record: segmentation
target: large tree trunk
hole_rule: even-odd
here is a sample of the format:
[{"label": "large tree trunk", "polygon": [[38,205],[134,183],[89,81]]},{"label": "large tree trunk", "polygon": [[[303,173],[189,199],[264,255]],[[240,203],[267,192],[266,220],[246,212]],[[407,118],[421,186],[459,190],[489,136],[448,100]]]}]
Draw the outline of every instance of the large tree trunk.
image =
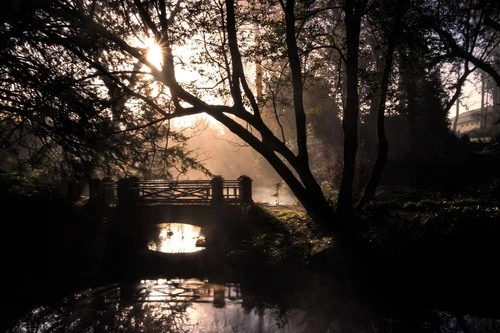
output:
[{"label": "large tree trunk", "polygon": [[345,22],[347,46],[346,65],[346,71],[347,75],[346,82],[346,104],[343,111],[344,151],[344,162],[336,214],[340,216],[346,216],[352,214],[353,194],[353,185],[355,172],[356,156],[358,145],[359,94],[358,91],[358,76],[359,46],[361,19],[364,1],[354,0],[346,0],[344,5],[345,9]]},{"label": "large tree trunk", "polygon": [[[277,137],[261,116],[261,109],[256,96],[248,82],[239,48],[235,4],[234,0],[225,1],[226,9],[225,24],[228,52],[224,70],[229,74],[228,80],[233,105],[207,103],[177,81],[175,73],[176,66],[171,43],[167,36],[162,36],[162,47],[164,51],[163,67],[159,69],[149,62],[144,52],[130,45],[118,35],[109,30],[101,24],[69,7],[64,7],[61,13],[71,19],[78,20],[79,24],[114,43],[121,49],[149,67],[151,76],[168,87],[173,103],[174,110],[166,110],[156,105],[154,99],[147,99],[148,103],[166,119],[203,113],[207,114],[217,120],[265,158],[284,181],[307,211],[319,225],[333,225],[333,211],[311,171],[308,159],[306,116],[303,103],[303,83],[300,51],[297,45],[296,19],[294,15],[295,0],[283,2],[285,14],[287,55],[292,78],[296,133],[296,145],[293,149]],[[352,128],[348,132],[354,133],[354,148],[349,155],[353,165],[357,146],[356,138],[358,105],[357,94],[349,98],[354,107],[354,116],[347,116],[352,118],[347,127]],[[149,16],[147,5],[139,1],[134,1],[139,15],[145,26],[158,35],[157,28]],[[357,50],[359,42],[359,21],[354,39],[355,62],[350,66],[355,75],[350,75],[357,91]],[[353,175],[345,177],[352,180]],[[352,186],[347,192],[352,193]]]},{"label": "large tree trunk", "polygon": [[[377,117],[380,98],[380,89],[377,89],[379,82],[372,81],[374,82],[367,83],[372,87],[372,92],[370,102],[370,106],[368,114],[365,118],[363,123],[360,128],[360,148],[369,161],[375,160],[377,155],[377,135],[373,130],[377,125]],[[385,65],[383,50],[374,50],[374,57],[376,73],[382,73]]]},{"label": "large tree trunk", "polygon": [[402,13],[402,1],[399,0],[394,11],[394,21],[391,33],[385,38],[388,44],[379,92],[377,119],[377,127],[376,125],[378,143],[377,144],[377,157],[373,167],[372,172],[361,199],[356,209],[361,209],[372,200],[375,195],[376,189],[382,177],[385,167],[388,153],[389,145],[385,132],[385,107],[393,60],[394,52],[398,38]]},{"label": "large tree trunk", "polygon": [[[287,53],[291,71],[293,91],[293,105],[295,113],[295,119],[297,143],[297,153],[295,154],[287,148],[284,142],[277,139],[272,132],[264,123],[260,117],[260,110],[256,103],[251,102],[255,116],[245,118],[261,135],[262,139],[256,137],[245,128],[223,113],[216,111],[212,112],[209,107],[207,113],[211,115],[253,148],[267,160],[273,168],[284,181],[315,222],[322,227],[331,226],[333,218],[333,212],[310,168],[307,147],[307,136],[306,117],[303,102],[303,79],[298,47],[296,41],[294,1],[288,1],[285,6],[286,36]],[[234,0],[226,1],[227,11],[228,40],[233,61],[233,81],[232,95],[241,95],[240,85],[242,86],[246,96],[249,100],[253,100],[252,93],[245,85],[243,69],[237,45],[237,40],[235,24]],[[236,98],[236,106],[242,105],[242,98]],[[242,110],[237,115],[244,115],[246,111]]]},{"label": "large tree trunk", "polygon": [[457,128],[459,117],[459,108],[460,100],[457,100],[456,103],[456,110],[452,129],[455,134],[457,133]]}]

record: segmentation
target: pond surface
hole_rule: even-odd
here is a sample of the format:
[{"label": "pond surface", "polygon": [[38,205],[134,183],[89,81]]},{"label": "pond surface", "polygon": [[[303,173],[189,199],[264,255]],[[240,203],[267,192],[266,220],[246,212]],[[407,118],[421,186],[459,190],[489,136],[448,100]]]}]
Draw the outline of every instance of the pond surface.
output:
[{"label": "pond surface", "polygon": [[[256,304],[254,294],[245,292],[238,283],[213,284],[206,280],[194,279],[161,279],[155,279],[123,282],[105,285],[80,291],[63,299],[56,305],[37,307],[23,317],[9,332],[140,332],[201,333],[246,332],[265,333],[369,332],[500,332],[500,319],[481,318],[470,316],[456,316],[448,312],[436,310],[428,314],[425,319],[416,314],[414,318],[390,318],[371,320],[360,313],[339,310],[326,313],[325,309],[333,309],[329,303],[323,304],[324,308],[315,313],[306,308],[295,308],[293,304],[286,310],[271,304]],[[303,293],[302,297],[315,297]]]},{"label": "pond surface", "polygon": [[[223,253],[214,252],[205,242],[203,228],[178,222],[165,222],[154,226],[143,255],[129,262],[122,260],[117,266],[127,265],[91,287],[80,289],[59,299],[43,301],[20,318],[7,332],[117,332],[224,333],[253,332],[258,333],[397,332],[434,332],[439,333],[500,332],[500,320],[498,316],[477,315],[435,307],[414,307],[410,304],[394,304],[388,306],[385,297],[368,301],[359,297],[348,281],[337,280],[311,272],[289,272],[280,268],[266,269],[253,263],[249,266],[240,261],[234,266]],[[138,268],[131,276],[119,273],[128,270],[129,266]],[[198,268],[186,271],[186,266]]]},{"label": "pond surface", "polygon": [[108,285],[97,288],[85,290],[65,298],[56,308],[42,307],[35,309],[18,323],[13,331],[26,332],[85,332],[89,331],[126,332],[197,332],[201,333],[212,332],[311,332],[310,324],[307,320],[305,312],[297,310],[291,311],[285,315],[280,315],[279,309],[267,308],[258,309],[245,306],[246,300],[238,284],[212,284],[205,280],[191,279],[156,279]]}]

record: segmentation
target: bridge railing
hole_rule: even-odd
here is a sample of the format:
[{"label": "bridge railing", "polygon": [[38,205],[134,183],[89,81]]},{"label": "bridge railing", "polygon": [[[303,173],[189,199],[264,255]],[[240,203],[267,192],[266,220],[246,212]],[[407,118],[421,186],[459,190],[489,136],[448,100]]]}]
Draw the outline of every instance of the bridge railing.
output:
[{"label": "bridge railing", "polygon": [[125,178],[115,182],[108,179],[100,180],[93,180],[90,186],[90,198],[96,202],[108,204],[114,204],[119,201],[141,203],[190,204],[214,204],[227,203],[231,204],[248,203],[252,202],[252,193],[251,184],[252,180],[246,176],[239,177],[238,180],[224,180],[221,176],[217,176],[210,180],[141,180],[137,178]]},{"label": "bridge railing", "polygon": [[239,181],[237,180],[225,180],[223,183],[223,201],[226,202],[239,202],[241,199],[241,186]]},{"label": "bridge railing", "polygon": [[168,202],[175,203],[180,201],[188,203],[198,202],[203,203],[209,202],[211,197],[211,186],[209,181],[186,181],[184,182],[174,181],[154,180],[152,181],[141,181],[131,184],[128,191],[135,193],[135,199],[142,201],[149,201]]}]

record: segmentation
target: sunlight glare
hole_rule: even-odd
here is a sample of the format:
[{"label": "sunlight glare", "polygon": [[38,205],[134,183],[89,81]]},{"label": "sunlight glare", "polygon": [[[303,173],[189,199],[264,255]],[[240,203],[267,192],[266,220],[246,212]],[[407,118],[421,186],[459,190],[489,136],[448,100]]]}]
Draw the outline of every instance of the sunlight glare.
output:
[{"label": "sunlight glare", "polygon": [[197,252],[203,250],[204,246],[197,245],[197,241],[204,238],[200,227],[188,224],[180,223],[163,223],[159,225],[159,233],[156,240],[149,243],[147,247],[151,250],[167,253],[188,253]]},{"label": "sunlight glare", "polygon": [[150,39],[145,42],[145,44],[148,50],[147,56],[147,60],[153,64],[158,70],[161,70],[163,63],[163,51],[161,45],[157,44],[154,40],[155,39]]},{"label": "sunlight glare", "polygon": [[209,127],[217,130],[220,135],[225,134],[225,127],[220,123],[216,120],[205,113],[198,114],[185,116],[184,116],[171,119],[170,124],[175,128],[179,130],[187,130],[185,129],[198,130],[203,129]]},{"label": "sunlight glare", "polygon": [[[179,45],[172,46],[172,52],[175,56],[175,76],[179,83],[187,86],[194,85],[198,87],[212,86],[212,75],[202,75],[194,68],[189,67],[190,59],[196,52],[197,44],[179,46]],[[171,120],[171,124],[176,128],[180,130],[187,129],[194,129],[197,125],[214,127],[218,129],[219,133],[223,136],[225,128],[216,120],[204,113],[195,115],[179,117]],[[164,64],[164,59],[166,50],[162,45],[157,43],[154,38],[146,37],[135,40],[132,44],[146,51],[146,58],[156,69],[161,70]],[[221,98],[209,95],[203,97],[207,103],[216,104],[226,104]],[[158,85],[152,83],[151,87],[153,94],[158,94],[160,89]],[[151,69],[148,66],[144,65],[140,69],[151,73]],[[203,68],[204,72],[209,69]]]}]

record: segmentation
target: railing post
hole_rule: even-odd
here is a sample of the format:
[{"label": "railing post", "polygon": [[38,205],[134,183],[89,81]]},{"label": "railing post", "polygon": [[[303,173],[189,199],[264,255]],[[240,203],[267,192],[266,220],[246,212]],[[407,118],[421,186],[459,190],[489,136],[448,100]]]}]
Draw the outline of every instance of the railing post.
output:
[{"label": "railing post", "polygon": [[138,200],[140,196],[140,191],[139,187],[140,179],[137,177],[130,177],[129,180],[130,184],[129,185],[130,195],[130,199],[133,200]]},{"label": "railing post", "polygon": [[139,189],[138,187],[140,179],[137,177],[130,177],[128,178],[123,178],[118,181],[117,184],[118,199],[119,203],[128,203],[138,199],[139,197]]},{"label": "railing post", "polygon": [[100,184],[101,189],[102,201],[104,204],[108,205],[113,203],[116,201],[114,185],[112,180],[110,177],[107,177],[103,178]]},{"label": "railing post", "polygon": [[118,203],[120,204],[127,203],[129,200],[128,196],[129,190],[129,182],[128,178],[122,178],[117,181],[117,187]]},{"label": "railing post", "polygon": [[215,284],[213,288],[213,301],[212,303],[214,307],[218,308],[222,308],[226,305],[225,300],[226,286],[222,285]]},{"label": "railing post", "polygon": [[252,194],[252,179],[247,176],[243,175],[238,178],[239,182],[240,192],[240,202],[243,203],[253,203]]},{"label": "railing post", "polygon": [[97,178],[93,178],[88,181],[89,187],[89,198],[91,202],[96,203],[100,203],[102,200],[101,183],[101,179]]},{"label": "railing post", "polygon": [[211,203],[216,205],[217,204],[222,204],[224,200],[223,189],[223,184],[224,180],[222,176],[215,176],[211,181],[212,192],[212,196]]}]

